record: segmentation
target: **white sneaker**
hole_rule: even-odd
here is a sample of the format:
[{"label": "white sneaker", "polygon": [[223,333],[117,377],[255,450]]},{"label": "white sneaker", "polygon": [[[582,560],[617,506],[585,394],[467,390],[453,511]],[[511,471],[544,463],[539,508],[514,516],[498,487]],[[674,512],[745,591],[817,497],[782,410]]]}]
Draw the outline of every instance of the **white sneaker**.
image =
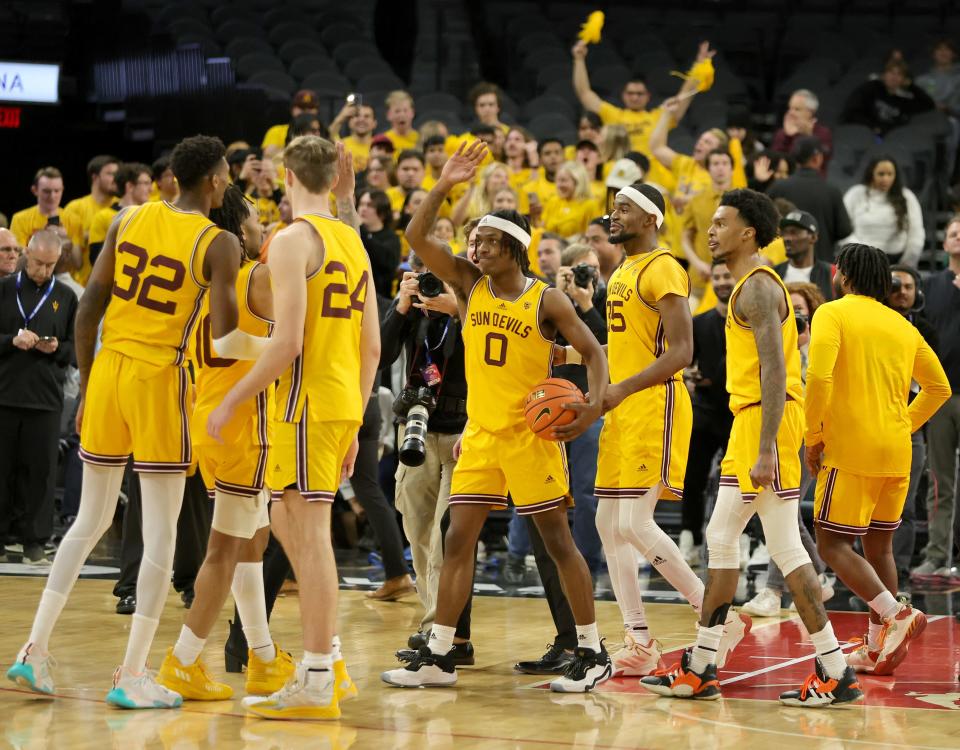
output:
[{"label": "white sneaker", "polygon": [[[821,574],[818,576],[821,587],[821,602],[824,603],[832,599],[835,594],[835,590],[834,586],[835,578],[828,576],[825,574]],[[791,601],[789,608],[789,611],[796,612],[797,610],[795,601]]]},{"label": "white sneaker", "polygon": [[781,603],[781,593],[769,588],[764,588],[752,599],[744,604],[740,609],[750,615],[758,617],[774,617],[780,615]]},{"label": "white sneaker", "polygon": [[740,568],[742,571],[747,569],[748,564],[750,560],[750,537],[746,534],[741,534],[739,539],[740,553]]},{"label": "white sneaker", "polygon": [[764,543],[760,543],[754,550],[748,562],[747,567],[750,568],[766,568],[770,561],[770,556]]},{"label": "white sneaker", "polygon": [[142,673],[136,674],[121,665],[114,673],[114,686],[106,696],[106,702],[110,705],[121,708],[131,709],[176,708],[182,705],[183,700],[181,695],[157,683],[154,674],[150,671],[145,669]]},{"label": "white sneaker", "polygon": [[694,567],[700,565],[702,546],[694,544],[694,538],[692,532],[688,530],[682,530],[679,538],[678,547],[684,560],[689,566]]},{"label": "white sneaker", "polygon": [[452,657],[452,652],[445,655],[436,654],[430,651],[429,647],[421,647],[414,658],[404,667],[383,672],[381,676],[382,681],[390,685],[398,687],[449,687],[455,685],[457,681],[457,674]]},{"label": "white sneaker", "polygon": [[54,691],[52,668],[57,663],[49,653],[40,653],[33,644],[29,643],[20,651],[15,662],[7,672],[7,678],[19,685],[41,694],[52,695]]},{"label": "white sneaker", "polygon": [[752,626],[752,620],[748,615],[736,612],[731,608],[728,612],[724,627],[724,631],[718,648],[716,665],[718,669],[723,668],[730,654],[750,631]]},{"label": "white sneaker", "polygon": [[613,668],[612,676],[648,676],[661,666],[662,647],[658,641],[651,639],[648,644],[643,645],[633,638],[632,632],[628,629],[625,633],[623,647],[611,656]]},{"label": "white sneaker", "polygon": [[251,696],[243,699],[243,705],[249,712],[266,719],[287,719],[330,720],[340,718],[341,714],[335,690],[333,669],[312,673],[300,662],[288,683],[278,691],[268,696]]},{"label": "white sneaker", "polygon": [[611,678],[613,671],[611,659],[601,644],[601,652],[596,652],[591,649],[579,647],[574,649],[574,657],[565,670],[564,675],[550,682],[550,691],[562,693],[583,693],[591,691],[597,686]]}]

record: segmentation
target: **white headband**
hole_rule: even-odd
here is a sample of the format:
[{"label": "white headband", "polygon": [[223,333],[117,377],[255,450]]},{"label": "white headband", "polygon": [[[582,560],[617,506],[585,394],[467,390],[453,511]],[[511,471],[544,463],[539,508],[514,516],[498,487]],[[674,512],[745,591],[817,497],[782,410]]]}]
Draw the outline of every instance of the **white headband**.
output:
[{"label": "white headband", "polygon": [[531,236],[520,227],[512,222],[490,214],[486,214],[480,221],[478,225],[478,229],[482,227],[489,227],[497,229],[515,238],[523,245],[525,249],[529,249],[531,241]]},{"label": "white headband", "polygon": [[654,215],[657,219],[656,223],[659,230],[663,222],[664,218],[663,212],[646,196],[638,190],[630,186],[626,186],[617,193],[617,197],[623,197],[630,200],[636,204],[646,212]]}]

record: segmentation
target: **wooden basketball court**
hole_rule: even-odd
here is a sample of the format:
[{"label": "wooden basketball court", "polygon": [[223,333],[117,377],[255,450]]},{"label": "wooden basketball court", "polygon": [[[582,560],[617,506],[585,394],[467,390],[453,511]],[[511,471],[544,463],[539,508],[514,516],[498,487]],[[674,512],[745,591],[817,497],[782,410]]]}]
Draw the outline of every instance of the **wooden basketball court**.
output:
[{"label": "wooden basketball court", "polygon": [[[775,699],[779,691],[797,686],[810,671],[812,650],[797,619],[755,620],[754,628],[720,674],[725,699],[710,703],[663,699],[645,692],[632,678],[610,681],[594,694],[552,695],[541,678],[516,674],[511,667],[518,659],[539,657],[554,634],[545,600],[508,598],[475,598],[473,635],[478,665],[460,670],[459,685],[451,689],[397,689],[381,684],[379,672],[396,665],[393,653],[415,629],[420,613],[417,603],[372,603],[353,590],[341,592],[341,635],[349,668],[361,694],[343,706],[343,718],[336,723],[272,722],[246,717],[239,703],[244,691],[242,675],[225,675],[236,692],[235,700],[215,703],[188,702],[179,710],[134,712],[111,709],[103,702],[113,670],[122,659],[130,620],[115,614],[111,580],[79,580],[52,640],[52,650],[58,661],[56,699],[37,698],[4,681],[0,694],[0,747],[93,749],[284,748],[454,748],[461,750],[504,748],[764,748],[960,748],[960,624],[951,616],[934,616],[895,678],[865,677],[866,704],[845,709],[815,710],[782,707]],[[44,579],[5,577],[0,580],[4,622],[0,642],[4,671],[27,635]],[[685,604],[648,604],[650,626],[664,646],[669,665],[694,638],[694,616]],[[278,599],[271,624],[281,647],[301,654],[296,596]],[[171,594],[149,662],[155,668],[179,631],[184,609]],[[621,635],[619,613],[612,602],[598,602],[598,620],[613,649]],[[865,614],[839,613],[831,616],[841,642],[865,631]],[[204,655],[216,675],[223,676],[222,644],[226,633],[226,612]]]}]

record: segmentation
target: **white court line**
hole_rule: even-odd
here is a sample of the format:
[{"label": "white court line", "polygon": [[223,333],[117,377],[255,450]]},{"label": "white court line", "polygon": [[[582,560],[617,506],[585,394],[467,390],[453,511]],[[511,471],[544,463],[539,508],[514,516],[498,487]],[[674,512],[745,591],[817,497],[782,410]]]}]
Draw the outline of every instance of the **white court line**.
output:
[{"label": "white court line", "polygon": [[[807,661],[812,658],[815,654],[809,654],[804,656],[789,660],[757,670],[745,673],[729,679],[721,680],[720,685],[730,684],[756,676],[774,671],[803,662]],[[842,650],[852,648],[858,644],[848,642],[840,645]],[[932,616],[927,619],[928,624],[944,618],[946,616]],[[799,620],[799,617],[790,619]]]}]

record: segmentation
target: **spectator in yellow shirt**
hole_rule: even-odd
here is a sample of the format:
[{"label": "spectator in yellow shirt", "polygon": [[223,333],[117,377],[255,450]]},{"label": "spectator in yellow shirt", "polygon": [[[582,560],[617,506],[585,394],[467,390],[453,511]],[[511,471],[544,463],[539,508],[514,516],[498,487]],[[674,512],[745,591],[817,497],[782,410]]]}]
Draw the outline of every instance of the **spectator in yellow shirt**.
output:
[{"label": "spectator in yellow shirt", "polygon": [[504,160],[509,170],[509,181],[514,190],[520,190],[522,186],[532,179],[534,170],[539,163],[537,151],[537,142],[529,132],[520,126],[514,126],[507,133],[504,146]]},{"label": "spectator in yellow shirt", "polygon": [[463,246],[456,237],[455,225],[449,217],[438,217],[434,224],[432,231],[432,235],[438,240],[447,244],[454,255],[461,255],[464,250]]},{"label": "spectator in yellow shirt", "polygon": [[532,178],[520,189],[519,194],[524,196],[528,202],[532,223],[538,223],[539,216],[543,206],[549,198],[556,194],[556,187],[555,183],[557,171],[564,162],[564,149],[562,141],[556,138],[546,138],[538,143],[538,156],[541,165]]},{"label": "spectator in yellow shirt", "polygon": [[36,172],[30,191],[37,197],[37,204],[29,208],[16,212],[11,219],[10,228],[21,247],[26,247],[34,233],[42,229],[52,229],[60,236],[62,243],[62,257],[67,258],[71,267],[75,269],[80,267],[82,260],[83,229],[78,217],[74,214],[69,214],[60,208],[64,187],[62,173],[56,167],[44,167]]},{"label": "spectator in yellow shirt", "polygon": [[583,165],[589,179],[591,195],[599,207],[606,204],[606,186],[604,176],[604,165],[601,161],[600,151],[597,145],[591,140],[581,140],[576,145],[574,159],[567,161],[575,161]]},{"label": "spectator in yellow shirt", "polygon": [[170,165],[170,155],[164,155],[154,161],[151,167],[153,178],[153,183],[149,200],[154,201],[163,200],[169,202],[175,201],[179,195],[179,187],[176,178]]},{"label": "spectator in yellow shirt", "polygon": [[101,209],[109,206],[116,201],[118,191],[115,176],[120,163],[117,158],[109,155],[100,155],[92,158],[87,165],[87,174],[90,181],[90,193],[67,203],[63,210],[65,214],[74,216],[80,224],[82,230],[80,247],[81,251],[81,263],[79,268],[72,271],[73,278],[82,285],[85,284],[92,268],[89,258],[89,232],[94,217]]},{"label": "spectator in yellow shirt", "polygon": [[497,192],[504,188],[509,186],[509,171],[506,165],[495,162],[484,167],[479,176],[478,180],[470,184],[465,192],[453,209],[452,218],[455,224],[461,224],[468,219],[479,218],[493,211],[493,200]]},{"label": "spectator in yellow shirt", "polygon": [[[586,110],[581,113],[578,123],[577,142],[588,141],[593,142],[600,149],[603,142],[604,131],[602,122],[599,116],[594,112]],[[566,162],[576,160],[577,145],[567,145],[564,152]]]},{"label": "spectator in yellow shirt", "polygon": [[504,135],[509,131],[510,127],[499,120],[501,108],[500,90],[497,85],[487,82],[480,82],[471,89],[468,95],[471,105],[478,121],[484,124],[501,130]]},{"label": "spectator in yellow shirt", "polygon": [[597,215],[598,207],[591,194],[590,181],[584,166],[577,162],[565,162],[558,170],[556,176],[556,194],[547,200],[544,205],[541,222],[544,230],[567,238],[584,233],[591,219]]},{"label": "spectator in yellow shirt", "polygon": [[414,101],[410,94],[402,90],[396,90],[389,93],[385,101],[387,109],[386,118],[391,125],[390,129],[384,134],[390,139],[396,151],[403,151],[416,148],[419,142],[419,133],[411,127],[415,116]]},{"label": "spectator in yellow shirt", "polygon": [[341,140],[342,125],[346,122],[350,135],[342,139],[344,145],[351,154],[355,172],[363,172],[366,168],[370,153],[370,147],[377,124],[374,108],[367,104],[356,104],[348,103],[341,110],[331,124],[329,129],[334,139]]},{"label": "spectator in yellow shirt", "polygon": [[88,240],[90,265],[94,264],[102,246],[111,223],[119,211],[131,206],[138,206],[147,202],[153,181],[150,167],[140,163],[122,163],[116,174],[116,182],[122,192],[118,202],[99,211],[95,216],[91,225]]},{"label": "spectator in yellow shirt", "polygon": [[423,139],[424,151],[426,166],[424,177],[421,185],[427,191],[431,190],[440,176],[442,169],[448,158],[446,147],[446,138],[441,135],[434,135]]},{"label": "spectator in yellow shirt", "polygon": [[708,232],[712,222],[712,218],[719,204],[721,196],[732,187],[733,158],[725,149],[717,149],[710,152],[707,157],[707,169],[711,182],[709,186],[692,197],[686,206],[681,218],[683,224],[682,245],[683,255],[688,263],[688,271],[691,282],[690,304],[692,309],[696,309],[711,278],[713,257],[708,245]]},{"label": "spectator in yellow shirt", "polygon": [[[261,144],[261,148],[265,157],[269,158],[283,150],[287,142],[289,123],[283,123],[272,126],[265,134]],[[290,109],[291,119],[305,113],[317,115],[319,103],[317,92],[307,89],[303,89],[296,92],[293,98]]]},{"label": "spectator in yellow shirt", "polygon": [[398,186],[387,189],[387,192],[395,218],[399,216],[408,195],[421,187],[425,172],[425,160],[423,155],[420,151],[413,149],[408,149],[401,152],[397,160],[396,173]]}]

